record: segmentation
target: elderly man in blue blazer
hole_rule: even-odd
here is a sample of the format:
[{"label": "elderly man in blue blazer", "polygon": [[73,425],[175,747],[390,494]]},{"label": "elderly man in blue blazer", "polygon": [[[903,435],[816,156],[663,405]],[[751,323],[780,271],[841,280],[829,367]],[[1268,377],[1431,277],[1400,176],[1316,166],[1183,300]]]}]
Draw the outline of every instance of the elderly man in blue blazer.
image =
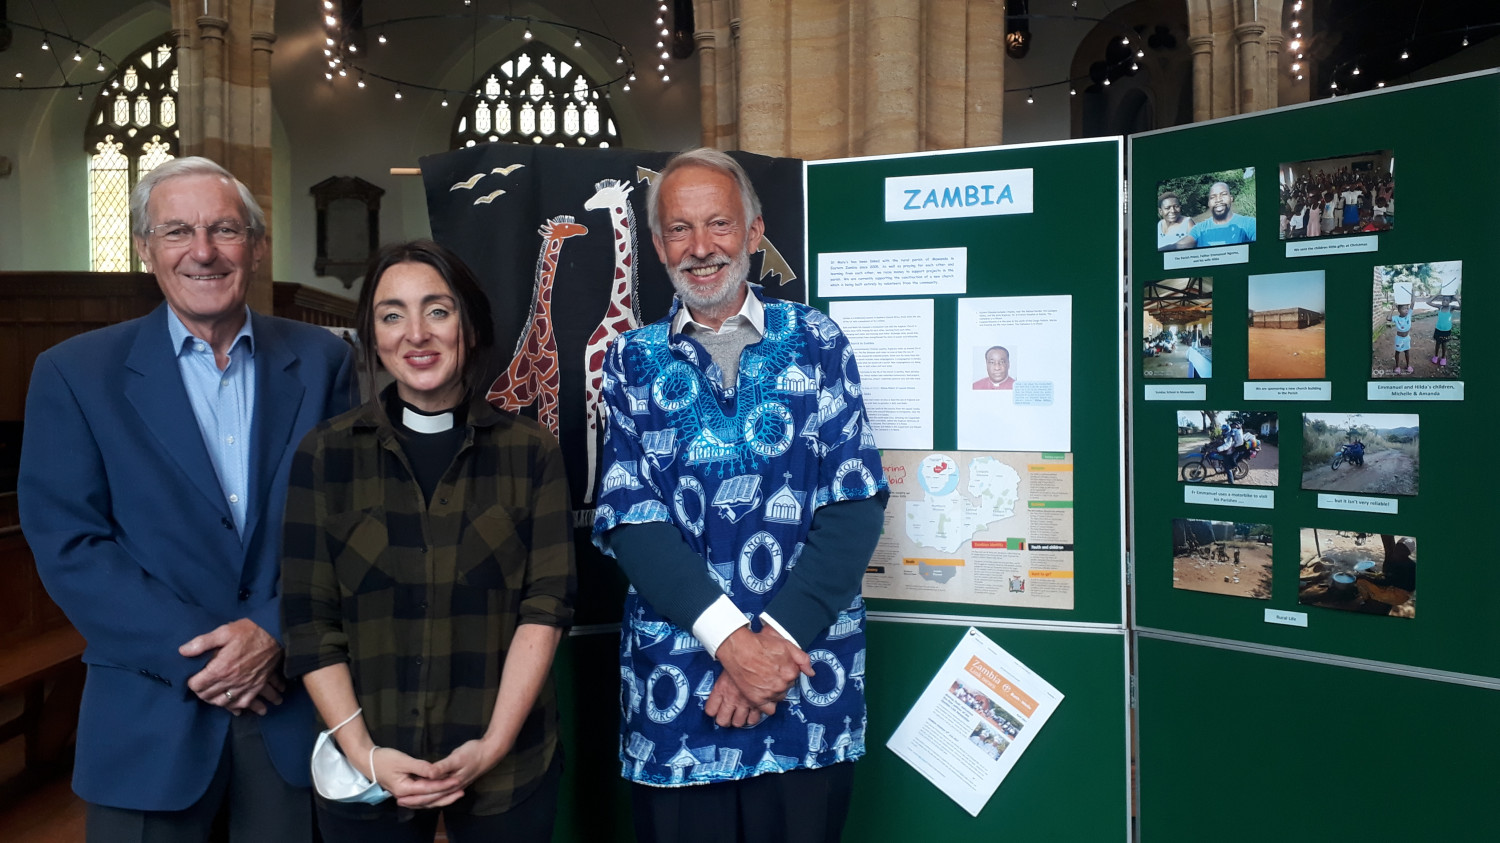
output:
[{"label": "elderly man in blue blazer", "polygon": [[27,400],[19,488],[22,525],[47,590],[86,639],[87,680],[80,715],[74,789],[89,805],[87,824],[89,841],[205,841],[227,829],[231,841],[305,842],[312,834],[309,757],[317,726],[306,693],[280,677],[279,544],[289,466],[306,430],[350,406],[352,368],[348,346],[326,329],[253,313],[245,305],[247,287],[266,250],[263,213],[245,186],[212,160],[185,157],[165,164],[143,177],[131,196],[135,246],[167,301],[144,317],[75,337],[43,353],[35,366]]}]

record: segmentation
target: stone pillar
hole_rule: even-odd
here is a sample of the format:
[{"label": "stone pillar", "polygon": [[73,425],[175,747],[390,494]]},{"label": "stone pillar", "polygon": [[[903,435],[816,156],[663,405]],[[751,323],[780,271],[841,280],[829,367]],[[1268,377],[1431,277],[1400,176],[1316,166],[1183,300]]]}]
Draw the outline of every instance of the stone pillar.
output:
[{"label": "stone pillar", "polygon": [[[272,112],[270,68],[275,40],[274,0],[172,0],[174,32],[177,38],[179,76],[181,148],[184,154],[205,156],[225,166],[248,187],[270,220],[272,212]],[[268,254],[250,286],[248,301],[253,309],[269,313],[272,303],[268,233]]]},{"label": "stone pillar", "polygon": [[921,148],[918,141],[917,120],[921,58],[921,0],[870,0],[866,30],[868,39],[869,109],[866,128],[861,145],[863,154],[887,154],[913,151]]},{"label": "stone pillar", "polygon": [[718,33],[711,44],[699,37],[702,65],[715,67],[703,73],[703,138],[722,148],[739,148],[763,154],[823,158],[998,144],[1001,139],[1004,15],[1002,0],[695,0],[695,17],[702,29]]},{"label": "stone pillar", "polygon": [[1193,122],[1202,122],[1213,118],[1213,52],[1214,38],[1210,35],[1196,35],[1189,38],[1187,42],[1192,52],[1193,76]]},{"label": "stone pillar", "polygon": [[1280,103],[1279,91],[1282,72],[1280,64],[1280,54],[1283,43],[1283,37],[1276,33],[1268,33],[1264,39],[1264,85],[1266,108],[1276,108]]},{"label": "stone pillar", "polygon": [[739,95],[738,117],[740,148],[769,155],[784,155],[787,147],[786,122],[784,116],[787,93],[787,52],[791,34],[787,28],[787,0],[751,0],[740,5],[740,33],[738,41]]},{"label": "stone pillar", "polygon": [[716,71],[717,73],[717,57],[715,48],[716,34],[713,29],[699,29],[693,34],[699,58],[701,146],[711,148],[718,148],[718,117]]},{"label": "stone pillar", "polygon": [[1266,96],[1264,90],[1265,76],[1263,72],[1264,47],[1263,38],[1266,28],[1261,22],[1248,22],[1234,27],[1238,63],[1237,72],[1237,113],[1246,113],[1261,110],[1266,107]]},{"label": "stone pillar", "polygon": [[999,145],[1002,141],[1004,90],[1004,38],[1005,28],[1003,0],[972,1],[967,4],[969,13],[964,45],[967,54],[966,75],[964,86],[964,146],[973,147]]}]

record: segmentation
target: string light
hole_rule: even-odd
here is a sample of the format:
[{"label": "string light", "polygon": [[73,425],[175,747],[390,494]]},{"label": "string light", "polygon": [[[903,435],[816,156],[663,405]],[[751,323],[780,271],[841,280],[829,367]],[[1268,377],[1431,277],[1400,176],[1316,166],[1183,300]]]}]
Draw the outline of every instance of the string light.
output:
[{"label": "string light", "polygon": [[529,21],[523,33],[523,39],[529,41],[533,39],[533,34],[530,28]]},{"label": "string light", "polygon": [[75,62],[82,62],[82,56],[80,50],[76,49],[72,59]]},{"label": "string light", "polygon": [[449,101],[445,98],[441,100],[440,106],[445,108],[449,106]]},{"label": "string light", "polygon": [[403,96],[399,85],[394,92],[394,99],[399,100],[403,98]]},{"label": "string light", "polygon": [[1070,85],[1069,92],[1069,96],[1076,96],[1077,92],[1075,87]]},{"label": "string light", "polygon": [[388,43],[388,39],[384,33],[380,33],[378,37],[378,43],[383,44]]},{"label": "string light", "polygon": [[572,46],[576,49],[581,48],[582,45],[581,40],[581,34],[576,32],[575,33],[575,38]]},{"label": "string light", "polygon": [[1409,60],[1409,53],[1407,50],[1403,50],[1400,56],[1400,60]]},{"label": "string light", "polygon": [[1032,92],[1028,91],[1027,101],[1026,99],[1027,104],[1034,104],[1034,96]]},{"label": "string light", "polygon": [[50,46],[49,42],[45,36],[41,43],[41,49],[44,51],[50,51]]},{"label": "string light", "polygon": [[1356,65],[1352,71],[1352,75],[1356,76],[1360,75],[1360,69]]}]

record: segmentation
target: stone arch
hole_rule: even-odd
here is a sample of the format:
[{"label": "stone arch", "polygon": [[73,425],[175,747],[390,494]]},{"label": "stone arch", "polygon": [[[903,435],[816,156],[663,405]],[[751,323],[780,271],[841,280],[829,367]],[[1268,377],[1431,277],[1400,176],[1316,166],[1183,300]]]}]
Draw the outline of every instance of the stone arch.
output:
[{"label": "stone arch", "polygon": [[[1101,136],[1140,131],[1142,125],[1157,129],[1186,123],[1193,119],[1193,95],[1187,9],[1184,0],[1136,0],[1115,10],[1085,35],[1074,54],[1069,74],[1077,93],[1072,99],[1072,136],[1077,137]],[[1123,35],[1131,40],[1130,48],[1146,53],[1134,60],[1139,68],[1134,74],[1115,75],[1108,86],[1090,77],[1095,64],[1103,60],[1112,42]]]}]

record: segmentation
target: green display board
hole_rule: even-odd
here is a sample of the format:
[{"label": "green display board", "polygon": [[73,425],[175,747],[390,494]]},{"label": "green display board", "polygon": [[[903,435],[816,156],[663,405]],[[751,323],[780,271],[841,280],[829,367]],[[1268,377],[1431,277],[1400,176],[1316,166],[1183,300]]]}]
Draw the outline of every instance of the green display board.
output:
[{"label": "green display board", "polygon": [[[973,377],[959,371],[964,355],[957,341],[959,300],[992,297],[1071,296],[1071,444],[1074,482],[1074,607],[1070,611],[903,600],[870,600],[875,609],[914,612],[958,612],[969,615],[1122,625],[1123,447],[1120,367],[1120,290],[1121,146],[1118,138],[977,150],[808,163],[807,170],[809,285],[813,305],[826,311],[834,301],[890,299],[873,288],[870,294],[831,299],[820,275],[820,255],[934,249],[964,249],[968,263],[963,292],[902,297],[933,301],[932,450],[950,451],[958,449],[959,384]],[[1029,170],[1033,203],[1030,213],[887,221],[887,180],[905,177]],[[898,195],[901,204],[917,207],[935,200],[926,192]],[[969,196],[984,202],[987,195],[980,189]],[[1045,345],[1030,353],[1047,354]]]},{"label": "green display board", "polygon": [[[965,458],[960,446],[966,390],[976,374],[961,341],[965,300],[1070,296],[1071,314],[1067,332],[1024,347],[1009,346],[1011,364],[1070,345],[1071,443],[1073,482],[1073,607],[1069,609],[872,597],[867,577],[866,598],[872,612],[869,630],[869,755],[858,765],[855,799],[846,836],[855,840],[930,839],[993,829],[1035,839],[1102,840],[1128,838],[1130,816],[1126,637],[1124,633],[1121,223],[1122,143],[1112,139],[807,164],[809,287],[813,306],[838,314],[841,302],[899,301],[932,308],[932,370],[921,375],[930,385],[932,430],[929,450]],[[970,816],[884,745],[971,622],[1066,696],[977,818]],[[884,265],[865,283],[836,295],[822,274],[825,257],[879,252],[878,263],[903,261],[906,253],[962,249],[966,265],[960,290],[890,294]],[[1018,170],[1029,183],[1030,212],[899,220],[926,206],[983,208]],[[868,410],[877,418],[881,405],[871,401],[870,366],[861,363]],[[938,176],[935,192],[917,182],[891,180]],[[860,338],[845,325],[863,362]],[[895,509],[886,529],[904,522]],[[1071,809],[1057,810],[1063,795]]]},{"label": "green display board", "polygon": [[[999,828],[1019,839],[1098,841],[1123,839],[1128,833],[1129,811],[1127,689],[1124,672],[1126,639],[1119,634],[980,628],[983,633],[1068,695],[977,818],[972,818],[884,745],[963,633],[966,627],[905,622],[876,621],[870,624],[869,755],[857,764],[855,792],[846,840],[929,840]],[[1073,808],[1059,811],[1060,798]]]},{"label": "green display board", "polygon": [[[1500,677],[1500,627],[1489,621],[1500,575],[1488,552],[1489,449],[1482,445],[1496,405],[1489,383],[1500,364],[1500,348],[1485,328],[1497,310],[1499,207],[1484,199],[1500,187],[1500,175],[1481,153],[1500,133],[1500,75],[1483,74],[1150,133],[1131,140],[1133,550],[1135,565],[1134,620],[1138,626],[1471,675]],[[1206,410],[1245,414],[1246,430],[1274,412],[1278,422],[1247,478],[1271,507],[1194,503],[1190,494],[1234,494],[1220,472],[1197,484],[1183,481],[1183,467],[1204,435],[1181,427],[1201,424]],[[1172,267],[1172,260],[1215,261],[1234,247],[1158,252],[1158,191],[1175,190],[1188,213],[1205,206],[1206,180],[1230,180],[1235,212],[1250,210],[1259,229],[1242,262]],[[1344,210],[1316,236],[1284,237],[1278,225],[1316,185],[1342,179],[1364,189],[1350,225]],[[1393,286],[1419,277],[1410,333],[1412,374],[1394,374],[1393,295],[1412,301]],[[1426,302],[1441,287],[1460,296],[1446,367],[1431,362],[1438,312]],[[1366,464],[1331,467],[1329,446],[1348,444],[1351,430],[1368,443]],[[1185,350],[1209,354],[1211,376],[1190,378],[1168,368]],[[1267,526],[1240,530],[1173,527],[1177,519]],[[1175,319],[1177,349],[1143,347],[1165,333]],[[1464,387],[1464,400],[1403,400],[1401,390],[1451,397]],[[1219,549],[1245,554],[1244,565],[1225,564]],[[1196,389],[1201,396],[1160,398],[1161,393]],[[1305,626],[1267,622],[1269,611]],[[1211,279],[1211,294],[1186,279]],[[1381,214],[1388,176],[1393,200]],[[1316,397],[1301,401],[1283,383]],[[1204,336],[1204,307],[1211,307],[1211,325]],[[1240,179],[1253,167],[1253,187]]]},{"label": "green display board", "polygon": [[1476,841],[1493,839],[1492,804],[1500,745],[1500,693],[1479,688],[1144,638],[1138,645],[1139,716],[1140,839],[1163,843],[1213,841]]}]

